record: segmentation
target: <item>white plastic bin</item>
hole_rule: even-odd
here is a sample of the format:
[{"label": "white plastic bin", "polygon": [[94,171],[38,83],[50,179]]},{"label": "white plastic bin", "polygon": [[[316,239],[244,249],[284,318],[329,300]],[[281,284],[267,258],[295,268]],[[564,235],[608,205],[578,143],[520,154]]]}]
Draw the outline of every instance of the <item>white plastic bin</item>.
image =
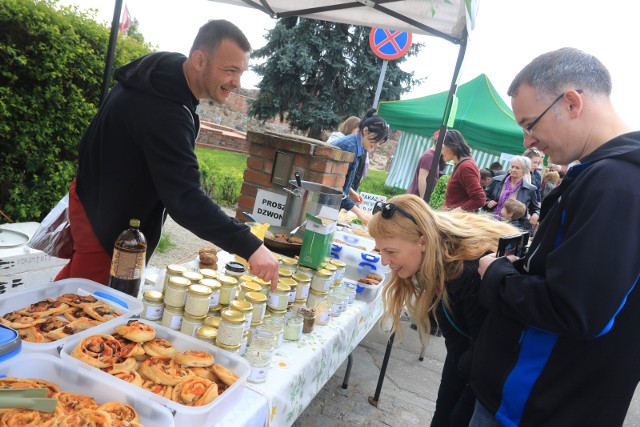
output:
[{"label": "white plastic bin", "polygon": [[[48,298],[53,299],[67,293],[86,295],[92,294],[98,299],[108,304],[121,314],[121,316],[103,323],[110,328],[123,318],[127,319],[142,312],[142,301],[104,285],[86,279],[72,278],[50,283],[46,283],[33,288],[23,290],[0,296],[0,316],[13,311],[27,307],[32,304]],[[94,334],[96,326],[65,338],[51,342],[41,343],[22,342],[22,353],[41,352],[58,356],[58,348],[70,339]]]},{"label": "white plastic bin", "polygon": [[85,394],[92,397],[100,404],[112,401],[122,402],[133,406],[139,414],[141,424],[146,427],[174,427],[174,420],[169,410],[139,394],[122,387],[114,377],[111,378],[93,375],[88,371],[67,363],[52,355],[32,353],[33,354],[21,354],[4,362],[0,363],[0,374],[9,377],[38,378],[54,383],[59,386],[62,391]]},{"label": "white plastic bin", "polygon": [[[172,343],[176,348],[178,352],[192,350],[205,351],[214,355],[216,364],[221,364],[235,373],[240,378],[211,403],[203,406],[191,407],[183,405],[116,378],[73,357],[71,353],[81,340],[79,336],[65,343],[60,354],[64,361],[87,370],[95,377],[107,378],[118,383],[118,387],[152,400],[165,406],[175,412],[175,426],[208,426],[213,425],[215,420],[222,418],[229,408],[237,402],[241,389],[244,385],[251,369],[249,363],[241,357],[199,340],[150,321],[140,319],[140,322],[150,324],[156,331],[156,337],[164,339]],[[127,319],[117,318],[116,323],[104,324],[94,328],[93,334],[110,334],[114,332],[114,326],[128,323]]]}]

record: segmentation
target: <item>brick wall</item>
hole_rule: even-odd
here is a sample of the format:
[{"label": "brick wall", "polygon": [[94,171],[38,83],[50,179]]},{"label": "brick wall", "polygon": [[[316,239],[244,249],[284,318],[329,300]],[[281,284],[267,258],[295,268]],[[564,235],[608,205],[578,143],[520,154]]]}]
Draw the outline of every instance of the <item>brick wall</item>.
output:
[{"label": "brick wall", "polygon": [[293,179],[293,171],[299,171],[303,180],[318,183],[342,190],[345,180],[349,164],[354,160],[354,154],[347,152],[318,140],[282,134],[253,132],[249,131],[246,138],[249,143],[249,155],[244,176],[244,181],[236,210],[236,217],[244,219],[243,211],[253,212],[255,199],[258,189],[273,189],[277,192],[281,192],[281,187],[271,184],[271,178],[276,152],[283,152],[293,154],[293,169],[290,179]]},{"label": "brick wall", "polygon": [[246,133],[228,127],[205,121],[201,121],[200,132],[196,141],[196,146],[203,148],[213,148],[243,153],[247,154],[249,151],[249,145],[246,139]]}]

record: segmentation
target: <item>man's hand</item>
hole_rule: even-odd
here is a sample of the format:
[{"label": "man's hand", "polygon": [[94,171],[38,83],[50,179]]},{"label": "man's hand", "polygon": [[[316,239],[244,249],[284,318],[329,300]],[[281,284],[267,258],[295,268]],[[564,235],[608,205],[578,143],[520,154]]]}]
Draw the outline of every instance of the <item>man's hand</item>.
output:
[{"label": "man's hand", "polygon": [[492,200],[490,200],[490,201],[486,203],[487,208],[492,209],[497,205],[497,202]]},{"label": "man's hand", "polygon": [[279,266],[278,262],[274,255],[262,244],[251,256],[248,260],[250,268],[250,272],[255,275],[268,282],[271,282],[270,290],[272,292],[276,290],[279,274],[278,270]]},{"label": "man's hand", "polygon": [[538,223],[539,218],[539,214],[537,213],[535,213],[531,215],[529,222],[532,227],[536,226]]},{"label": "man's hand", "polygon": [[354,206],[351,211],[351,212],[355,213],[358,218],[362,220],[365,225],[369,225],[368,224],[372,217],[370,213],[366,211],[364,211]]},{"label": "man's hand", "polygon": [[[490,265],[498,259],[495,254],[490,254],[480,258],[478,271],[480,275],[481,279],[482,279],[486,271]],[[519,259],[519,258],[513,255],[508,255],[507,258],[512,263]]]},{"label": "man's hand", "polygon": [[362,196],[358,193],[352,189],[350,189],[349,198],[357,205],[358,205],[364,202],[364,200]]}]

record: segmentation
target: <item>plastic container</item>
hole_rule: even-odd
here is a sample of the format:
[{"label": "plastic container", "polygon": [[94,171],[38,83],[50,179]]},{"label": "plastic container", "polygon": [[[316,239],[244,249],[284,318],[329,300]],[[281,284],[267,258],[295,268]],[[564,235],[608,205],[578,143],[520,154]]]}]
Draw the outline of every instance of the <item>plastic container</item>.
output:
[{"label": "plastic container", "polygon": [[369,285],[361,283],[356,280],[346,278],[343,279],[343,283],[357,287],[356,288],[356,299],[365,302],[370,302],[376,299],[376,298],[381,291],[383,287],[386,282],[386,278],[383,278],[383,280],[380,284],[376,285]]},{"label": "plastic container", "polygon": [[93,397],[100,404],[112,401],[117,401],[134,406],[140,417],[140,423],[145,426],[154,426],[171,427],[175,425],[171,412],[160,404],[152,401],[138,391],[143,389],[132,386],[133,388],[124,387],[120,384],[125,382],[98,370],[103,375],[94,375],[94,373],[63,361],[51,355],[34,353],[21,355],[0,363],[0,376],[31,378],[39,378],[57,384],[63,392],[79,393]]},{"label": "plastic container", "polygon": [[16,331],[3,325],[0,325],[0,362],[2,362],[16,356],[20,353],[21,349],[21,339]]},{"label": "plastic container", "polygon": [[[175,412],[175,426],[201,425],[206,426],[214,425],[216,420],[221,419],[228,410],[238,401],[241,394],[241,390],[251,370],[248,362],[241,357],[230,353],[203,341],[148,321],[140,319],[140,322],[149,324],[156,329],[156,337],[167,340],[173,344],[178,352],[191,350],[207,352],[215,356],[215,364],[220,364],[234,372],[239,377],[237,381],[212,402],[204,406],[188,407],[116,378],[73,357],[70,354],[80,341],[79,339],[68,341],[64,346],[60,354],[61,358],[69,364],[82,367],[94,378],[109,379],[115,383],[119,389],[136,394],[142,398],[146,398],[165,406]],[[126,319],[118,319],[118,324],[95,326],[93,334],[111,334],[115,325],[126,323]],[[164,426],[168,424],[152,423],[148,426]]]},{"label": "plastic container", "polygon": [[[20,309],[47,298],[54,299],[66,293],[73,293],[81,295],[88,295],[93,294],[96,298],[109,305],[122,315],[118,318],[110,320],[98,326],[108,325],[112,328],[118,321],[125,323],[130,317],[141,314],[143,306],[142,301],[104,285],[86,279],[70,278],[11,293],[10,297],[0,298],[0,316],[12,311]],[[22,353],[42,352],[57,356],[59,347],[71,339],[77,337],[83,337],[95,334],[97,326],[53,342],[37,343],[22,341]]]}]

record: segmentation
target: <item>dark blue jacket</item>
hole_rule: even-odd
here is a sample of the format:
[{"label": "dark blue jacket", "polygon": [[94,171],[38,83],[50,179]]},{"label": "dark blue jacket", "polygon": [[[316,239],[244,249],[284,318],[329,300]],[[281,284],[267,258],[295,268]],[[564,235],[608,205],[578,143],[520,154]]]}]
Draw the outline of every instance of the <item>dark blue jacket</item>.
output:
[{"label": "dark blue jacket", "polygon": [[340,207],[348,211],[356,205],[349,197],[349,192],[352,187],[356,191],[357,191],[362,174],[362,167],[365,161],[366,153],[361,143],[360,135],[356,133],[352,135],[348,135],[335,141],[332,145],[339,147],[341,150],[353,153],[355,157],[353,162],[349,166],[345,180],[343,191],[345,196],[342,200]]},{"label": "dark blue jacket", "polygon": [[640,290],[637,284],[640,272],[640,131],[617,137],[603,145],[569,170],[561,185],[543,201],[540,224],[527,256],[520,264],[513,265],[507,259],[499,259],[487,269],[480,287],[480,301],[489,311],[474,347],[471,385],[481,403],[506,426],[621,426],[640,377]]}]

